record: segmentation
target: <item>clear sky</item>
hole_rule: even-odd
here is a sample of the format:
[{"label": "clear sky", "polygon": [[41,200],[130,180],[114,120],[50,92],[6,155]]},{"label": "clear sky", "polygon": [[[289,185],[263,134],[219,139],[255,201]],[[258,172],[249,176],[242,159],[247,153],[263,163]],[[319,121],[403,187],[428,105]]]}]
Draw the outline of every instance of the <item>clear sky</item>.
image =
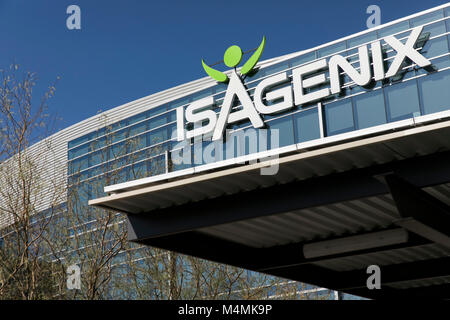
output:
[{"label": "clear sky", "polygon": [[[94,115],[100,110],[106,110],[122,104],[205,76],[201,63],[201,57],[211,64],[222,59],[226,48],[234,44],[239,45],[244,51],[257,47],[263,35],[267,38],[266,47],[261,60],[313,47],[366,29],[366,8],[373,3],[381,7],[381,22],[385,23],[445,3],[437,0],[331,1],[273,0],[269,1],[233,0],[222,1],[168,0],[159,1],[151,0],[0,0],[0,69],[5,68],[15,61],[24,70],[36,72],[39,78],[36,94],[40,93],[60,75],[55,97],[50,101],[50,110],[63,118],[58,127],[63,128]],[[75,4],[81,8],[81,30],[68,30],[66,26],[67,6]]]}]

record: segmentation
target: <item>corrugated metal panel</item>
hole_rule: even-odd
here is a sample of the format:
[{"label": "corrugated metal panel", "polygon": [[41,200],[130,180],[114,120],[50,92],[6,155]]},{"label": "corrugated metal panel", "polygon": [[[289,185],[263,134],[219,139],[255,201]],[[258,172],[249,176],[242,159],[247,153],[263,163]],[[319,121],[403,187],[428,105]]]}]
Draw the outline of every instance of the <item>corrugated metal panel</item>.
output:
[{"label": "corrugated metal panel", "polygon": [[366,254],[349,256],[341,258],[323,260],[312,264],[336,271],[347,271],[364,269],[368,266],[374,264],[381,266],[425,260],[450,256],[450,251],[445,247],[438,244],[429,244],[413,247],[394,249],[388,251],[376,252]]},{"label": "corrugated metal panel", "polygon": [[372,197],[306,209],[242,221],[201,229],[201,232],[239,243],[255,247],[268,247],[297,242],[308,241],[372,230],[391,225],[399,216],[396,208],[390,195],[383,195]]},{"label": "corrugated metal panel", "polygon": [[422,189],[427,192],[434,197],[438,199],[444,203],[450,206],[450,185],[448,184],[444,184],[440,185]]},{"label": "corrugated metal panel", "polygon": [[391,287],[397,289],[405,289],[412,288],[425,287],[437,285],[441,285],[450,283],[450,276],[441,276],[443,277],[438,277],[422,279],[418,280],[411,280],[393,283],[392,284],[388,284],[385,286]]}]

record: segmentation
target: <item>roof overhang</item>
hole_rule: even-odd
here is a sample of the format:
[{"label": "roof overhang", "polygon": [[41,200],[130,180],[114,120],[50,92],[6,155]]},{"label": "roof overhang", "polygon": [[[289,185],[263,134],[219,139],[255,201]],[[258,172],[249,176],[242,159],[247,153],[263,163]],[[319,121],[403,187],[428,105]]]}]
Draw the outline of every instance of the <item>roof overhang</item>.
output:
[{"label": "roof overhang", "polygon": [[[128,213],[129,240],[203,258],[367,297],[380,298],[420,296],[450,298],[450,186],[450,121],[437,119],[425,121],[415,120],[410,125],[364,135],[310,149],[306,148],[293,150],[278,160],[279,169],[276,175],[260,175],[260,169],[269,165],[266,161],[243,165],[234,164],[217,171],[202,171],[189,176],[170,176],[165,180],[140,182],[116,189],[115,193],[88,202],[92,205]],[[372,264],[380,265],[382,275],[382,290],[368,290],[366,267]]]}]

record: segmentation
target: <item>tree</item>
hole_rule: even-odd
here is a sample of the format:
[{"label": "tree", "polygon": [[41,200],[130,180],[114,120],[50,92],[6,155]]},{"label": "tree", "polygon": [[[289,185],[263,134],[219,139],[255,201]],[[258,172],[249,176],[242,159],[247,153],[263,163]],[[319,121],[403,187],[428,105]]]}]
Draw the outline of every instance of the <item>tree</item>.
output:
[{"label": "tree", "polygon": [[[47,100],[54,95],[55,85],[50,86],[39,101],[32,97],[32,93],[37,79],[35,74],[28,72],[20,74],[18,65],[12,65],[9,69],[0,71],[0,186],[0,251],[0,298],[40,299],[50,297],[56,290],[50,285],[54,270],[59,267],[41,259],[48,249],[48,235],[50,224],[59,207],[64,195],[64,188],[51,178],[56,172],[49,174],[46,161],[51,151],[51,141],[45,140],[51,130],[54,119],[47,114]],[[34,143],[43,139],[39,148],[32,147]],[[46,208],[42,208],[45,202]]]}]

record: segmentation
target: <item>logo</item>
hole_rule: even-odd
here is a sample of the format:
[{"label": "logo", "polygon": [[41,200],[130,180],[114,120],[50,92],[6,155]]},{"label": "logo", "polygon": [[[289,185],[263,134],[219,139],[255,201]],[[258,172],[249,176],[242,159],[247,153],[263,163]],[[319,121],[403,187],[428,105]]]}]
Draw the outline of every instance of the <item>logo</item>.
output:
[{"label": "logo", "polygon": [[[383,46],[380,39],[370,43],[370,52],[367,44],[358,47],[359,68],[355,67],[343,56],[336,54],[328,59],[324,58],[296,67],[292,71],[292,77],[288,76],[287,72],[282,72],[264,79],[256,86],[252,100],[243,82],[243,77],[253,71],[263,52],[265,45],[265,36],[258,48],[240,70],[239,75],[236,69],[242,58],[242,50],[236,45],[229,47],[224,54],[224,62],[228,67],[233,68],[228,75],[210,67],[202,60],[203,67],[208,75],[216,81],[228,84],[224,99],[218,117],[212,109],[215,103],[214,97],[208,97],[195,101],[188,106],[185,111],[183,107],[177,108],[177,140],[181,141],[213,132],[212,141],[222,139],[225,127],[229,124],[245,120],[249,120],[254,128],[264,127],[263,116],[285,111],[291,108],[317,101],[341,92],[341,69],[357,85],[365,87],[370,84],[372,80],[378,81],[390,78],[398,74],[405,66],[407,61],[413,62],[420,67],[426,67],[431,65],[430,61],[420,54],[416,48],[422,47],[431,34],[427,33],[421,36],[423,25],[412,29],[406,42],[401,41],[393,36],[388,36],[383,39],[396,53],[389,67],[385,70]],[[242,107],[232,111],[235,99],[238,99]],[[185,122],[194,124],[194,128],[190,130],[185,130]],[[324,74],[329,71],[329,80]]]},{"label": "logo", "polygon": [[[224,55],[224,64],[231,68],[236,68],[242,60],[243,53],[240,47],[235,45],[231,45],[226,51]],[[241,69],[240,72],[241,75],[246,75],[250,73],[253,69],[259,60],[265,47],[265,42],[266,40],[264,36],[262,42],[250,58],[244,65]],[[229,80],[228,76],[224,73],[214,69],[208,66],[202,58],[202,64],[205,71],[210,77],[220,82],[228,82]]]}]

